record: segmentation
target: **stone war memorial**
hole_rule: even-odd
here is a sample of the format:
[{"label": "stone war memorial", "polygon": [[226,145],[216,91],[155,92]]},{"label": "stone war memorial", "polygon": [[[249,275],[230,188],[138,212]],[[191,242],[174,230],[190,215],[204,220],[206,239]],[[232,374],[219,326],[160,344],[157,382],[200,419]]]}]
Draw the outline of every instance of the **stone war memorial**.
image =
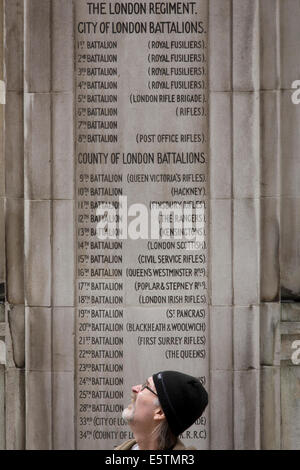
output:
[{"label": "stone war memorial", "polygon": [[200,450],[275,450],[300,449],[300,5],[300,0],[176,0],[170,1],[0,0],[0,450],[109,450],[133,436],[121,413],[130,401],[131,387],[160,370],[176,370],[197,377],[209,393],[209,404],[201,418],[181,435],[181,441]]}]

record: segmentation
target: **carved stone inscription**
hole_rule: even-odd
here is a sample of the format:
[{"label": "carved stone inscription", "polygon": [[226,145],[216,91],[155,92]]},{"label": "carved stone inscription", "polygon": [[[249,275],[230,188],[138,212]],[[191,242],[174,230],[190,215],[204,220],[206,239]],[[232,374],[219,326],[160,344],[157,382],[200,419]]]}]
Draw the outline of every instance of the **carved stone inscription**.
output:
[{"label": "carved stone inscription", "polygon": [[[208,387],[207,234],[207,167],[208,163],[207,128],[207,59],[207,1],[187,2],[90,2],[78,0],[76,4],[76,170],[77,330],[76,334],[77,356],[77,445],[79,449],[108,449],[133,436],[120,415],[130,399],[131,385],[144,381],[146,377],[160,370],[173,369],[199,376]],[[182,435],[186,443],[204,450],[208,445],[207,413]]]}]

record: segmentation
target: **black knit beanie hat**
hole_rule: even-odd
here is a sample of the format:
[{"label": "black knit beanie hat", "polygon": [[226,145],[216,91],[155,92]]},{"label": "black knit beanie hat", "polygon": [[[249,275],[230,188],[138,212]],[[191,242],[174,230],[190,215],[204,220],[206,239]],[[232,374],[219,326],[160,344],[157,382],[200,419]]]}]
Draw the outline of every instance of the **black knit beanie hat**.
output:
[{"label": "black knit beanie hat", "polygon": [[177,436],[183,432],[193,424],[202,414],[208,403],[208,394],[198,379],[189,375],[174,371],[163,371],[153,375],[153,379],[161,406],[164,412],[170,428],[174,435]]}]

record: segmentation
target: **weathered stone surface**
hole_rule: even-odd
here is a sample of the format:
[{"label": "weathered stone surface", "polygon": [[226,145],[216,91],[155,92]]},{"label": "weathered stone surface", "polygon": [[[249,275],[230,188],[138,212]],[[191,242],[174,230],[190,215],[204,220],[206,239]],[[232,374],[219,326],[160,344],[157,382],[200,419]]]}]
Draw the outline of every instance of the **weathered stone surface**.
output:
[{"label": "weathered stone surface", "polygon": [[233,0],[232,4],[233,18],[232,30],[233,38],[232,36],[233,55],[232,59],[233,69],[233,90],[246,91],[259,89],[259,33],[258,0]]},{"label": "weathered stone surface", "polygon": [[261,224],[261,253],[260,251],[261,267],[261,278],[260,282],[261,296],[262,301],[267,302],[272,302],[279,301],[280,291],[279,251],[280,247],[280,198],[261,198],[261,210],[260,214]]},{"label": "weathered stone surface", "polygon": [[52,95],[52,111],[53,133],[53,175],[55,175],[52,182],[53,188],[53,199],[72,199],[74,196],[74,182],[73,178],[74,170],[74,147],[73,124],[73,116],[74,112],[73,105],[73,95],[70,93],[60,93]]},{"label": "weathered stone surface", "polygon": [[232,98],[230,93],[219,93],[210,93],[210,190],[212,198],[228,198],[232,197],[232,121],[231,116]]},{"label": "weathered stone surface", "polygon": [[6,46],[5,55],[6,77],[7,87],[7,91],[18,91],[23,89],[23,63],[24,65],[23,57],[24,25],[23,21],[24,9],[24,0],[11,0],[5,2],[5,20],[6,38],[5,42]]},{"label": "weathered stone surface", "polygon": [[51,108],[51,98],[49,94],[36,94],[25,94],[24,100],[25,118],[25,137],[24,141],[25,149],[25,199],[49,199],[51,196],[51,116],[50,112]]},{"label": "weathered stone surface", "polygon": [[[232,359],[233,355],[232,348],[232,307],[228,306],[229,307],[211,307],[210,310],[210,362],[212,370],[231,370],[233,366]],[[219,335],[221,331],[223,335]]]},{"label": "weathered stone surface", "polygon": [[75,448],[74,417],[75,412],[74,407],[75,398],[74,391],[74,372],[60,372],[58,373],[54,373],[52,378],[53,382],[53,449],[58,450],[72,450]]},{"label": "weathered stone surface", "polygon": [[271,197],[280,196],[280,96],[279,92],[268,91],[260,93],[261,117],[261,126],[260,130],[261,144],[261,153],[260,184],[261,196]]},{"label": "weathered stone surface", "polygon": [[280,354],[281,362],[282,366],[287,366],[298,365],[300,358],[300,322],[282,322],[280,330],[281,334],[281,349]]},{"label": "weathered stone surface", "polygon": [[0,450],[4,450],[6,448],[5,429],[5,368],[0,362]]},{"label": "weathered stone surface", "polygon": [[260,160],[259,156],[260,152],[259,145],[259,93],[234,93],[233,96],[233,195],[237,198],[250,198],[259,197],[259,178]]},{"label": "weathered stone surface", "polygon": [[23,117],[23,97],[21,92],[8,92],[5,117],[6,121],[5,136],[5,153],[6,157],[5,164],[6,192],[6,197],[23,198],[24,196],[24,140]]},{"label": "weathered stone surface", "polygon": [[[7,321],[4,322],[6,323],[2,323],[2,329],[4,325],[5,327],[5,337],[2,338],[5,343],[5,361],[6,367],[7,369],[14,368],[16,367],[14,357],[13,345],[11,332]],[[8,316],[9,311],[9,307],[7,304],[6,306],[6,319]],[[24,346],[24,341],[23,344]]]},{"label": "weathered stone surface", "polygon": [[300,377],[300,366],[295,366],[291,367],[281,367],[281,410],[282,414],[281,419],[281,448],[284,450],[300,450],[300,432],[299,428],[300,416],[300,409],[299,405],[300,395],[300,389],[299,385]]},{"label": "weathered stone surface", "polygon": [[8,326],[11,337],[12,347],[12,351],[14,363],[16,368],[25,368],[25,310],[23,305],[10,306],[8,313]]},{"label": "weathered stone surface", "polygon": [[210,47],[209,66],[210,84],[211,90],[218,91],[231,91],[231,61],[232,57],[231,34],[231,4],[230,0],[210,0],[209,5],[209,41]]},{"label": "weathered stone surface", "polygon": [[1,303],[0,304],[0,322],[5,322],[5,305]]},{"label": "weathered stone surface", "polygon": [[31,450],[50,450],[52,447],[52,418],[51,414],[52,406],[52,374],[48,372],[27,371],[26,374],[26,449]]},{"label": "weathered stone surface", "polygon": [[5,162],[4,143],[4,124],[3,126],[5,111],[4,113],[5,106],[4,104],[0,104],[0,155],[0,198],[4,197],[5,195]]},{"label": "weathered stone surface", "polygon": [[251,306],[249,307],[234,307],[233,316],[233,333],[234,355],[234,370],[240,370],[259,369],[259,307]]},{"label": "weathered stone surface", "polygon": [[52,351],[53,371],[58,372],[70,372],[74,371],[74,358],[75,354],[74,345],[75,326],[74,309],[65,307],[63,308],[53,308],[53,346]]},{"label": "weathered stone surface", "polygon": [[25,319],[26,331],[26,371],[52,371],[51,345],[51,326],[52,318],[51,320],[52,313],[50,308],[32,307],[26,307],[25,311],[26,315]]},{"label": "weathered stone surface", "polygon": [[245,450],[256,450],[260,448],[260,405],[259,382],[259,376],[260,372],[256,370],[252,370],[248,371],[234,371],[234,441],[236,450],[242,449]]},{"label": "weathered stone surface", "polygon": [[267,367],[263,366],[261,370],[261,446],[262,450],[280,450],[280,367]]},{"label": "weathered stone surface", "polygon": [[300,300],[300,254],[299,250],[300,228],[299,198],[282,198],[281,205],[281,252],[280,263],[281,285],[281,298],[287,300]]},{"label": "weathered stone surface", "polygon": [[53,91],[72,91],[73,87],[73,65],[74,43],[73,30],[74,30],[73,7],[73,0],[54,0],[51,2],[52,12],[52,33],[51,37],[52,41],[52,85]]},{"label": "weathered stone surface", "polygon": [[6,249],[7,271],[6,277],[7,283],[7,299],[9,303],[16,304],[24,304],[24,201],[20,199],[7,198],[6,203]]},{"label": "weathered stone surface", "polygon": [[232,281],[232,243],[231,239],[232,233],[232,203],[231,199],[223,200],[211,200],[210,208],[211,208],[210,220],[211,224],[210,227],[211,231],[210,240],[211,250],[210,254],[211,258],[211,268],[210,272],[211,282],[211,299],[212,305],[231,305],[233,300]]},{"label": "weathered stone surface", "polygon": [[25,201],[25,261],[26,299],[27,305],[36,306],[50,306],[51,302],[51,246],[50,242],[51,232],[51,215],[50,202],[44,201]]},{"label": "weathered stone surface", "polygon": [[262,303],[260,307],[260,361],[262,365],[272,366],[280,364],[280,313],[281,307],[279,303]]},{"label": "weathered stone surface", "polygon": [[282,303],[281,306],[281,317],[282,321],[300,322],[300,304],[298,303]]},{"label": "weathered stone surface", "polygon": [[280,47],[281,45],[280,66],[281,88],[290,89],[291,85],[294,80],[300,79],[299,74],[300,63],[299,50],[299,32],[300,10],[300,4],[298,0],[288,0],[284,2],[279,2],[280,14]]},{"label": "weathered stone surface", "polygon": [[50,42],[51,0],[27,0],[24,5],[25,7],[24,14],[25,20],[24,57],[25,55],[24,86],[26,92],[46,92],[50,91],[51,81],[51,59]]},{"label": "weathered stone surface", "polygon": [[1,17],[0,28],[0,34],[1,40],[0,51],[0,63],[1,61],[0,70],[0,76],[3,81],[4,75],[4,42],[2,39],[3,37],[4,39],[4,26],[5,28],[4,20],[5,4],[4,0],[1,0],[0,3],[0,13]]},{"label": "weathered stone surface", "polygon": [[[300,119],[300,106],[292,103],[291,98],[292,94],[291,91],[282,91],[281,98],[281,139],[282,143],[281,150],[281,187],[282,196],[291,197],[300,197],[300,166],[299,155],[300,137],[299,133]],[[298,78],[300,79],[300,73]]]},{"label": "weathered stone surface", "polygon": [[278,85],[278,64],[277,62],[279,41],[277,27],[277,2],[273,0],[264,0],[259,2],[260,32],[260,85],[261,89],[276,89]]},{"label": "weathered stone surface", "polygon": [[4,203],[4,198],[0,198],[0,282],[5,280],[5,222]]},{"label": "weathered stone surface", "polygon": [[[259,448],[259,395],[262,405],[262,448],[280,448],[279,386],[280,370],[272,364],[279,364],[278,334],[279,314],[278,294],[279,271],[278,261],[279,241],[279,157],[278,92],[261,92],[261,108],[258,94],[239,92],[257,90],[260,78],[262,88],[271,90],[277,87],[276,57],[276,27],[281,24],[281,71],[283,87],[289,89],[292,81],[299,78],[298,38],[300,7],[298,0],[275,1],[271,0],[210,0],[210,62],[211,90],[226,92],[211,94],[211,195],[214,199],[211,205],[211,352],[211,449]],[[73,106],[71,93],[73,86],[73,0],[7,0],[6,7],[8,53],[6,63],[9,90],[6,123],[7,232],[8,301],[19,304],[8,315],[11,334],[7,338],[8,365],[6,385],[7,448],[24,447],[24,371],[13,369],[24,365],[23,308],[24,297],[23,277],[27,284],[27,302],[34,306],[62,306],[53,310],[53,324],[51,324],[51,308],[27,308],[27,426],[28,448],[74,448],[74,343],[74,311],[64,306],[74,304],[73,213]],[[290,102],[291,91],[282,92],[282,187],[285,198],[282,203],[282,249],[281,262],[283,298],[299,300],[300,285],[298,237],[299,229],[299,109]],[[299,367],[283,368],[281,390],[283,417],[283,447],[299,446]],[[23,5],[26,9],[25,40],[26,87],[31,93],[25,99],[26,175],[26,198],[59,200],[54,202],[26,202],[26,274],[23,273],[23,155],[22,100],[18,93],[23,87],[22,67]],[[297,305],[283,304],[282,319],[295,324],[282,326],[282,360],[288,360],[293,333],[298,332],[299,312]],[[234,364],[237,369],[259,368],[258,345],[258,307],[261,299],[269,302],[261,306],[261,363],[273,366],[261,368],[261,396],[259,392],[259,371],[254,370],[234,372],[234,407],[232,402],[232,328],[234,335]],[[136,132],[138,123],[127,120],[120,134],[124,143],[130,133]],[[3,243],[3,200],[0,199],[0,248]],[[4,165],[0,163],[0,195],[4,196]],[[146,366],[149,373],[157,366],[156,358],[152,354]],[[144,117],[148,127],[158,131],[152,115]],[[232,69],[235,92],[233,103],[230,93]],[[232,280],[236,306],[232,320]],[[133,372],[142,375],[144,366],[139,364]],[[152,316],[161,319],[165,313],[157,310]],[[5,266],[3,251],[0,255],[0,270]],[[232,208],[232,170],[235,201]],[[135,320],[141,317],[141,309],[136,309]],[[279,4],[282,18],[275,18]],[[126,291],[129,304],[135,300]],[[58,93],[50,97],[50,86]],[[0,75],[2,79],[2,63],[0,50]],[[233,38],[230,29],[233,12]],[[234,411],[234,437],[232,425],[233,407]],[[233,130],[230,116],[234,115]],[[260,52],[260,71],[257,65]],[[231,166],[233,143],[234,157]]]},{"label": "weathered stone surface", "polygon": [[6,365],[6,349],[5,338],[3,337],[1,337],[0,342],[0,365]]},{"label": "weathered stone surface", "polygon": [[74,213],[74,206],[73,201],[54,201],[53,204],[53,305],[58,306],[70,306],[74,305],[74,247],[74,231],[73,227]]},{"label": "weathered stone surface", "polygon": [[6,446],[7,450],[20,450],[25,449],[25,371],[20,369],[8,368],[6,371]]},{"label": "weathered stone surface", "polygon": [[210,416],[211,436],[210,449],[215,450],[225,450],[234,448],[233,435],[233,421],[232,417],[233,411],[233,382],[232,371],[215,371],[211,371],[210,402]]},{"label": "weathered stone surface", "polygon": [[234,200],[234,221],[233,244],[233,268],[234,290],[234,305],[250,305],[259,303],[259,224],[258,215],[259,211],[258,204],[258,200],[244,199],[244,200]]}]

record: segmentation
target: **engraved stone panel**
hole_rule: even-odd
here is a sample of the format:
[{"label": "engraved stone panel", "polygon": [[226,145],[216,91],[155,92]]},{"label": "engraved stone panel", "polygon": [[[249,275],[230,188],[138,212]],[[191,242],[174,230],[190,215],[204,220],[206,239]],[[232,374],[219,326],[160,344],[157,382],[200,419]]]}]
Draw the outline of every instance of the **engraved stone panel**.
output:
[{"label": "engraved stone panel", "polygon": [[[77,356],[77,434],[76,438],[78,449],[110,448],[131,436],[120,413],[130,400],[131,386],[144,380],[158,370],[175,369],[197,376],[208,388],[207,229],[208,212],[207,207],[208,118],[207,67],[207,1],[176,4],[176,9],[171,11],[168,3],[125,3],[121,14],[119,2],[87,3],[75,1],[76,89],[76,205],[77,317],[76,334]],[[207,413],[182,437],[202,449],[208,447]],[[161,213],[157,236],[151,232],[153,221],[149,215],[154,210],[168,209],[168,213]],[[111,203],[110,212],[99,212],[104,203]],[[197,232],[200,237],[195,245],[191,241]]]}]

